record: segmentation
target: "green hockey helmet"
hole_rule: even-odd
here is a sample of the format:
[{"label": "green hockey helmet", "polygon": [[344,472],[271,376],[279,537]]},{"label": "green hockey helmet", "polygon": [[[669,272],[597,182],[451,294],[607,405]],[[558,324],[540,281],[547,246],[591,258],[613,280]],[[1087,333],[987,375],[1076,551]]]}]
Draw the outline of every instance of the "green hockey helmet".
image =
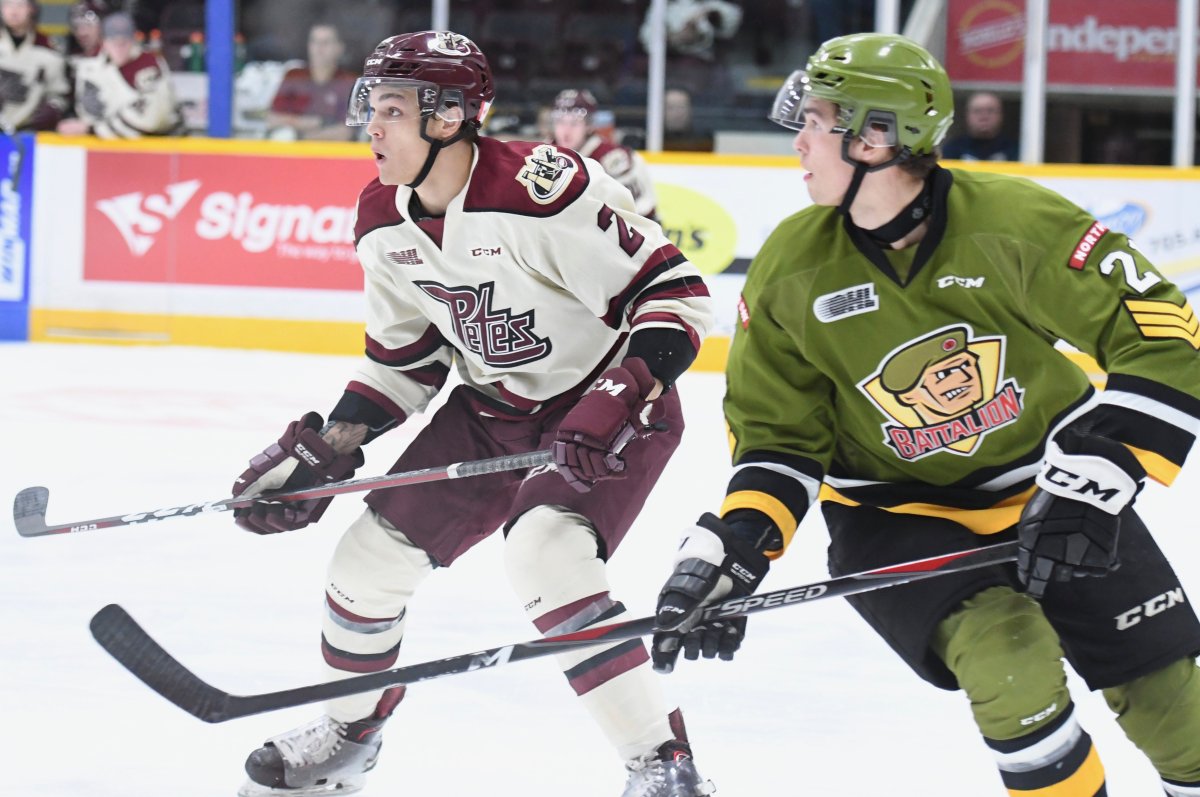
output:
[{"label": "green hockey helmet", "polygon": [[805,69],[793,72],[779,92],[769,118],[780,125],[797,130],[804,128],[803,101],[807,95],[827,100],[840,106],[836,131],[850,138],[858,137],[868,128],[884,132],[888,145],[899,147],[901,159],[931,153],[944,138],[953,121],[953,99],[948,75],[940,63],[925,49],[910,39],[895,34],[861,33],[834,38],[826,42],[809,58]]}]

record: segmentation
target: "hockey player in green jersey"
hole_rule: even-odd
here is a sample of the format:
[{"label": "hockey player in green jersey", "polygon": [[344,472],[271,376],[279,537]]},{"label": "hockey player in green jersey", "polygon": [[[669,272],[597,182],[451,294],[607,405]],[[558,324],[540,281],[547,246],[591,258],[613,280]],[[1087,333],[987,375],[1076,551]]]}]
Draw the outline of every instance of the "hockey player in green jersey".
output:
[{"label": "hockey player in green jersey", "polygon": [[[709,602],[753,591],[773,560],[785,552],[802,517],[819,499],[830,534],[829,567],[835,576],[994,542],[1020,540],[1019,562],[932,579],[849,599],[862,616],[922,678],[943,689],[962,689],[1011,796],[1093,797],[1106,794],[1104,766],[1074,713],[1061,658],[1106,698],[1126,734],[1150,759],[1171,797],[1200,794],[1200,625],[1175,574],[1132,506],[1147,476],[1169,485],[1200,432],[1200,333],[1187,299],[1128,241],[1064,198],[1025,179],[942,168],[938,147],[952,121],[952,95],[946,72],[924,49],[898,35],[858,34],[827,41],[781,89],[770,118],[793,130],[812,206],[782,221],[749,268],[728,364],[725,410],[733,441],[734,470],[719,514],[706,514],[687,531],[660,597],[653,654],[657,669],[670,672],[679,655],[732,658],[745,633],[745,618],[699,626],[690,621]],[[1082,371],[1055,348],[1060,339],[1093,356],[1107,372],[1107,388],[1097,394]]]}]

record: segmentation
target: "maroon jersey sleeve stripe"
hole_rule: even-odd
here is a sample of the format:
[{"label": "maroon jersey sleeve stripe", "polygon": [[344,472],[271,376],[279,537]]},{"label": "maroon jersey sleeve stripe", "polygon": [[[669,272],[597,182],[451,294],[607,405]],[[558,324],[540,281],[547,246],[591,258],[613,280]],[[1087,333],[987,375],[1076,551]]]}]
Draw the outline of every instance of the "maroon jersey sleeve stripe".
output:
[{"label": "maroon jersey sleeve stripe", "polygon": [[362,396],[392,415],[399,422],[403,422],[407,416],[404,410],[384,394],[369,386],[357,381],[350,381],[346,386],[345,390]]},{"label": "maroon jersey sleeve stripe", "polygon": [[448,344],[436,326],[431,324],[416,342],[396,348],[388,348],[367,334],[365,353],[368,358],[383,365],[391,367],[403,367],[426,359],[440,348]]},{"label": "maroon jersey sleeve stripe", "polygon": [[663,312],[643,314],[637,317],[633,330],[637,330],[640,325],[652,323],[668,323],[679,326],[687,335],[695,350],[699,351],[701,340],[696,330],[677,316],[673,314]]},{"label": "maroon jersey sleeve stripe", "polygon": [[603,318],[604,322],[612,328],[618,328],[627,306],[658,277],[686,261],[686,257],[672,244],[667,244],[649,256],[640,270],[622,292],[610,300],[608,310]]},{"label": "maroon jersey sleeve stripe", "polygon": [[404,375],[425,386],[440,389],[446,382],[450,368],[442,363],[431,363],[431,364],[403,370]]}]

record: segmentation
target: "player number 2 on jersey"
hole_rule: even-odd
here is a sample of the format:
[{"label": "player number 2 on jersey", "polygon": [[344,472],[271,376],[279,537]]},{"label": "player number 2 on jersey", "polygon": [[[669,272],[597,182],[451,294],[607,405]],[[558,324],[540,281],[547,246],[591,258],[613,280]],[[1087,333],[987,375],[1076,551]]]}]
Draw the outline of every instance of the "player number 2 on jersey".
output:
[{"label": "player number 2 on jersey", "polygon": [[618,243],[626,254],[633,258],[645,240],[645,236],[635,229],[627,225],[622,217],[618,216],[610,207],[604,204],[598,214],[597,222],[600,229],[605,231],[609,230],[615,219],[617,228]]}]

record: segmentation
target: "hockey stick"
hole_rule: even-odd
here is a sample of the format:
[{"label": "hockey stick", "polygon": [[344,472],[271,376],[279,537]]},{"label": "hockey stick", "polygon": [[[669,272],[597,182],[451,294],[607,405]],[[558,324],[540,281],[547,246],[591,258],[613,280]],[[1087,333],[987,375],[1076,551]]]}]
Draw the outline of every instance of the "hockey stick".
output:
[{"label": "hockey stick", "polygon": [[[94,639],[137,678],[176,706],[206,722],[215,723],[403,684],[409,684],[557,653],[570,649],[641,637],[655,631],[655,618],[647,617],[562,635],[523,642],[324,683],[268,693],[236,696],[211,686],[182,665],[145,632],[121,606],[112,603],[99,611],[89,623]],[[813,600],[857,594],[942,575],[969,570],[1015,560],[1018,543],[1009,542],[888,566],[814,583],[726,601],[704,611],[703,620],[741,616]]]},{"label": "hockey stick", "polygon": [[25,488],[14,498],[13,517],[18,533],[25,538],[95,530],[205,513],[226,511],[250,506],[256,503],[315,499],[368,490],[390,488],[449,479],[456,479],[547,465],[553,460],[551,452],[546,450],[457,463],[442,467],[429,468],[346,481],[286,492],[269,493],[250,498],[229,498],[215,501],[61,524],[47,525],[46,518],[50,490],[40,486]]}]

